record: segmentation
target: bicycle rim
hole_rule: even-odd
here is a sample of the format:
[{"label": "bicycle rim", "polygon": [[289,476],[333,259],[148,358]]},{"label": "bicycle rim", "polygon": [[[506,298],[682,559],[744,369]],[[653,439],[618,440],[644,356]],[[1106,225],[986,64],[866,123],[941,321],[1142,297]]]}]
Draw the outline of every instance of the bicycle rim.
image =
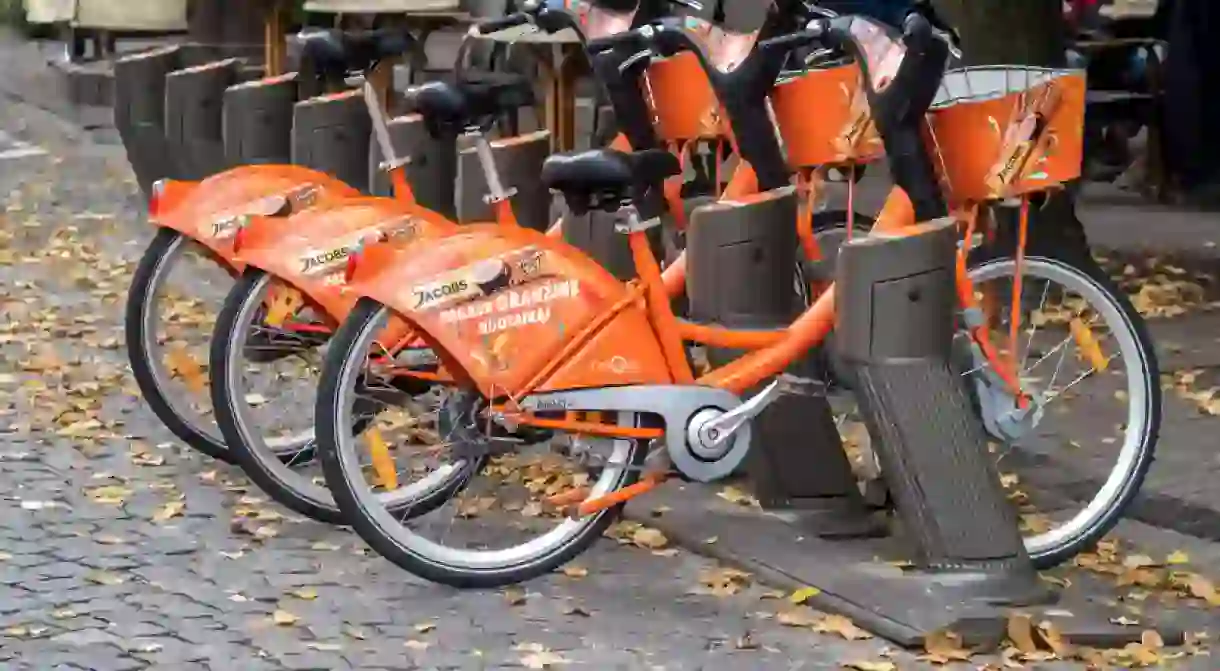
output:
[{"label": "bicycle rim", "polygon": [[[129,325],[129,351],[134,360],[138,358],[142,374],[136,374],[137,384],[161,421],[178,437],[194,447],[213,456],[223,455],[226,451],[222,435],[215,421],[205,421],[203,416],[213,414],[206,387],[197,394],[204,407],[191,408],[172,392],[176,372],[169,369],[167,353],[159,341],[159,329],[162,319],[162,302],[168,298],[164,294],[172,270],[193,247],[202,248],[198,243],[181,234],[173,233],[168,242],[161,240],[166,229],[160,232],[152,245],[165,245],[142,286],[131,288],[142,293],[134,315],[129,307],[128,318],[134,317],[134,324]],[[200,367],[199,374],[204,378],[194,383],[206,386],[206,372]],[[131,333],[133,325],[137,333]]]},{"label": "bicycle rim", "polygon": [[[1091,495],[1083,492],[1088,486],[1075,486],[1074,499],[1088,498],[1084,507],[1071,517],[1045,530],[1024,531],[1027,552],[1039,566],[1053,565],[1079,552],[1108,532],[1118,520],[1140,486],[1151,462],[1159,427],[1159,389],[1154,356],[1134,315],[1122,298],[1086,272],[1057,259],[1027,255],[1022,264],[1022,279],[1031,284],[1054,282],[1079,296],[1099,319],[1094,325],[1104,323],[1117,349],[1116,358],[1125,364],[1126,379],[1114,396],[1127,398],[1127,409],[1121,424],[1125,432],[1118,447],[1114,464]],[[999,258],[985,261],[971,268],[970,275],[976,286],[1013,275],[1017,263],[1011,258]],[[1026,371],[1057,357],[1061,364],[1066,355],[1069,335],[1064,338],[1058,355],[1053,349]],[[1078,382],[1069,382],[1051,401],[1057,400]],[[1036,333],[1022,331],[1032,344]],[[1044,301],[1049,289],[1048,284],[1041,292]],[[1027,292],[1023,290],[1021,299],[1024,304]],[[1054,387],[1053,375],[1049,386]],[[1015,449],[1022,448],[1019,440]]]}]

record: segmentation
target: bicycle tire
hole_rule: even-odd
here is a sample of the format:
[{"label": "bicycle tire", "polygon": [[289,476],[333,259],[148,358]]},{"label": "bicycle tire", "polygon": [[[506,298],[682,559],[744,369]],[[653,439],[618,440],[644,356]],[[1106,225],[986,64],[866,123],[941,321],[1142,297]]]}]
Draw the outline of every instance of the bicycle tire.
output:
[{"label": "bicycle tire", "polygon": [[158,381],[151,358],[152,354],[147,346],[148,338],[146,319],[151,309],[152,292],[160,274],[165,270],[165,263],[171,259],[178,246],[186,243],[189,239],[173,229],[160,228],[146,249],[135,270],[128,293],[125,311],[125,340],[132,372],[143,397],[155,415],[172,434],[194,449],[208,456],[226,463],[235,463],[226,445],[222,440],[199,429],[176,411]]}]

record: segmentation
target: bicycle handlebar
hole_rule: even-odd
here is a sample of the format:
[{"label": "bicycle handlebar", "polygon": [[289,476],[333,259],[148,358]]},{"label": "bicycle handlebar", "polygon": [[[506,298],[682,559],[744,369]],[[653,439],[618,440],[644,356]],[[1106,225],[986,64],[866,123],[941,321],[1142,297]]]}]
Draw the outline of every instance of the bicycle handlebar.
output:
[{"label": "bicycle handlebar", "polygon": [[505,16],[481,21],[472,26],[472,32],[482,35],[486,35],[522,25],[531,24],[550,34],[559,32],[566,28],[573,28],[584,39],[577,19],[561,8],[551,7],[549,2],[541,0],[527,0],[522,5],[522,10]]},{"label": "bicycle handlebar", "polygon": [[481,35],[485,35],[507,29],[531,23],[533,18],[528,12],[516,12],[503,17],[481,21],[475,25],[475,30]]}]

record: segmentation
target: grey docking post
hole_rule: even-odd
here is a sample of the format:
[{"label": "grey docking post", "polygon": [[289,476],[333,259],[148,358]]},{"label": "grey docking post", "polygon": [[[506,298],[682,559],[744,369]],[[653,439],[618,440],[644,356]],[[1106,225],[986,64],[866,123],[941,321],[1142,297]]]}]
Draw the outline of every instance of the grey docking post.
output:
[{"label": "grey docking post", "polygon": [[839,253],[836,288],[838,316],[835,347],[854,389],[915,566],[937,585],[951,584],[958,599],[967,595],[994,602],[1023,603],[1043,601],[1049,594],[1037,578],[1025,550],[1014,508],[1006,499],[988,449],[984,429],[950,363],[956,313],[955,262],[959,237],[955,223],[944,219],[927,232],[904,237],[862,237],[844,244]]},{"label": "grey docking post", "polygon": [[231,167],[253,164],[287,164],[291,162],[291,131],[294,106],[298,98],[298,78],[296,72],[233,85],[224,91],[222,131],[226,164]]},{"label": "grey docking post", "polygon": [[291,135],[293,163],[324,172],[365,193],[370,193],[368,161],[371,132],[371,124],[361,90],[351,90],[317,97],[295,103]]},{"label": "grey docking post", "polygon": [[[419,204],[452,220],[456,220],[455,185],[457,166],[456,136],[435,138],[428,132],[421,116],[416,113],[391,119],[387,125],[398,156],[410,158],[410,162],[406,167],[407,179]],[[378,142],[370,142],[369,176],[373,195],[391,196],[392,189],[388,175],[379,166],[383,159]]]},{"label": "grey docking post", "polygon": [[[778,189],[752,204],[713,203],[694,210],[687,234],[687,295],[691,320],[741,329],[785,329],[802,309],[794,286],[798,244],[794,225],[798,202],[790,189]],[[868,515],[841,442],[824,390],[811,383],[804,394],[781,396],[754,420],[753,443],[745,463],[755,496],[766,509],[794,512],[805,528],[823,537],[873,535],[877,528]],[[714,368],[743,355],[740,351],[709,348],[707,357]]]},{"label": "grey docking post", "polygon": [[169,150],[177,165],[177,172],[185,179],[203,179],[227,167],[224,148],[222,112],[225,90],[239,81],[239,61],[234,58],[170,72],[165,79],[165,132]]},{"label": "grey docking post", "polygon": [[115,87],[113,107],[115,126],[123,142],[129,162],[144,195],[149,197],[152,183],[160,178],[182,178],[172,161],[165,131],[166,75],[178,68],[180,48],[172,46],[122,57],[115,64]]}]

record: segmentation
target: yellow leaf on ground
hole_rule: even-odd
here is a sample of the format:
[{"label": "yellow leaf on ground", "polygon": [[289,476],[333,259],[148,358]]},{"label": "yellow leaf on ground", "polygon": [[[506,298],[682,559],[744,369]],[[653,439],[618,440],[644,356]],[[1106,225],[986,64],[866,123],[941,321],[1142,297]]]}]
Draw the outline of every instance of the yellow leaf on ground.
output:
[{"label": "yellow leaf on ground", "polygon": [[1105,355],[1091,329],[1078,318],[1073,318],[1070,323],[1070,331],[1075,340],[1083,358],[1098,371],[1105,371],[1108,367],[1109,360]]},{"label": "yellow leaf on ground", "polygon": [[373,467],[377,485],[388,491],[392,491],[398,489],[398,478],[397,469],[389,448],[380,431],[374,427],[364,434]]},{"label": "yellow leaf on ground", "polygon": [[899,671],[895,663],[888,661],[852,661],[844,664],[845,668],[857,671]]},{"label": "yellow leaf on ground", "polygon": [[1168,565],[1178,565],[1190,563],[1190,557],[1185,551],[1177,550],[1168,555],[1165,563]]},{"label": "yellow leaf on ground", "polygon": [[157,522],[163,522],[176,517],[181,516],[185,508],[185,502],[181,501],[171,501],[160,508],[153,516],[153,520]]},{"label": "yellow leaf on ground", "polygon": [[298,616],[297,616],[292,613],[282,609],[276,609],[272,615],[272,620],[276,625],[283,626],[290,626],[296,624],[299,620]]},{"label": "yellow leaf on ground", "polygon": [[819,589],[815,587],[807,586],[794,591],[789,597],[789,602],[797,605],[805,603],[809,599],[821,593]]}]

